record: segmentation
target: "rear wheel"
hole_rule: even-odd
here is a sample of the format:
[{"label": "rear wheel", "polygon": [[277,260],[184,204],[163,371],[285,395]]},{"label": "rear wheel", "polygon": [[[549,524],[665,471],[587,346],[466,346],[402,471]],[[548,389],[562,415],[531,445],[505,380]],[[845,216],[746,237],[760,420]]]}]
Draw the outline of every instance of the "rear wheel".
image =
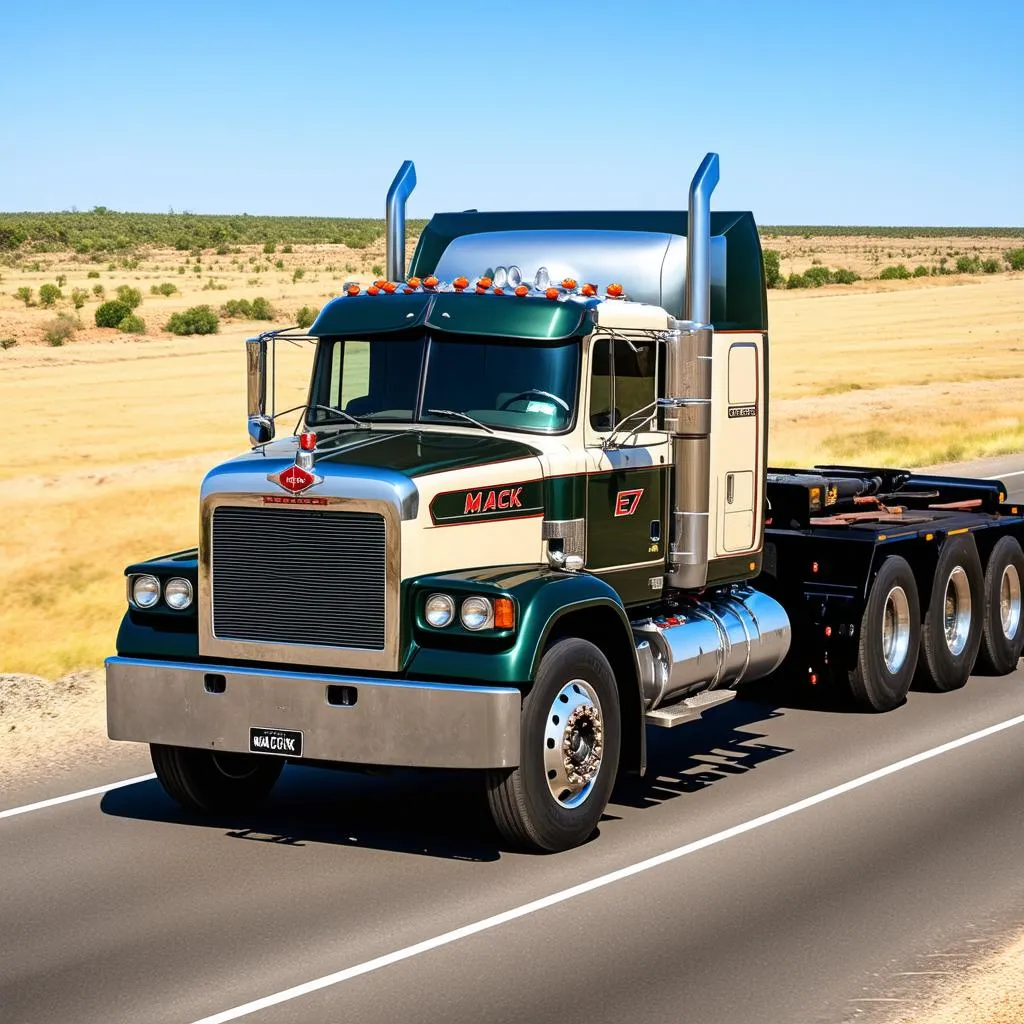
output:
[{"label": "rear wheel", "polygon": [[962,687],[967,681],[974,667],[982,640],[983,604],[983,575],[975,541],[971,536],[958,536],[946,540],[939,554],[927,608],[923,616],[921,653],[918,665],[917,679],[925,688],[944,693]]},{"label": "rear wheel", "polygon": [[892,554],[883,561],[872,585],[861,621],[856,665],[848,674],[849,689],[856,702],[865,709],[881,712],[891,710],[903,702],[909,689],[917,660],[921,634],[919,597],[913,572],[904,558]]},{"label": "rear wheel", "polygon": [[266,797],[280,775],[284,764],[282,759],[254,755],[150,744],[153,765],[158,779],[169,796],[185,808],[204,811],[230,810],[253,805]]},{"label": "rear wheel", "polygon": [[607,804],[617,773],[621,732],[618,693],[612,669],[603,653],[593,644],[575,637],[558,641],[544,654],[533,686],[522,706],[520,764],[516,769],[488,772],[488,801],[494,823],[504,839],[515,846],[548,851],[566,850],[585,841],[594,831]]},{"label": "rear wheel", "polygon": [[1024,587],[1024,554],[1019,543],[1013,537],[1002,537],[994,547],[987,561],[984,580],[984,601],[982,641],[978,659],[978,668],[990,674],[1004,675],[1014,671],[1024,648],[1024,616],[1022,612],[1022,591]]}]

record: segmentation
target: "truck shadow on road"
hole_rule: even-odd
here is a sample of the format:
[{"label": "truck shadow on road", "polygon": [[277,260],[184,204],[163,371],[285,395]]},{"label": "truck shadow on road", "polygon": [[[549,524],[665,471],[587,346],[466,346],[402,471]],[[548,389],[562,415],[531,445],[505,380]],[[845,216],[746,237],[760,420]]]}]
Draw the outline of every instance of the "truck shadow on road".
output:
[{"label": "truck shadow on road", "polygon": [[[504,851],[490,823],[481,776],[477,773],[403,770],[378,774],[328,770],[300,765],[287,767],[266,804],[255,809],[206,815],[181,810],[154,780],[107,792],[100,803],[103,812],[112,816],[220,831],[224,839],[302,849],[313,843],[479,862],[496,861]],[[761,723],[770,723],[802,703],[758,700],[756,694],[734,700],[705,719],[672,730],[649,729],[646,776],[624,775],[616,788],[604,821],[653,807],[739,779],[761,765],[795,751],[771,742]]]}]

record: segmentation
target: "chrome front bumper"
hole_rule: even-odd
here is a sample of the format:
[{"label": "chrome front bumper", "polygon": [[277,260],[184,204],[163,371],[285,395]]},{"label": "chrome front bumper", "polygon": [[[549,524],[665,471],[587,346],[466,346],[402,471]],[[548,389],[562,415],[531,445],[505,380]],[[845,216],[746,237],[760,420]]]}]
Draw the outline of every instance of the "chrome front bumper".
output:
[{"label": "chrome front bumper", "polygon": [[[336,762],[414,767],[481,768],[515,767],[519,762],[521,693],[516,689],[336,675],[325,673],[284,672],[213,664],[182,663],[115,657],[106,661],[108,735],[112,739],[247,753],[250,727],[295,730],[303,732],[303,757]],[[347,704],[329,703],[327,687],[344,687]],[[335,702],[339,691],[331,689]]]}]

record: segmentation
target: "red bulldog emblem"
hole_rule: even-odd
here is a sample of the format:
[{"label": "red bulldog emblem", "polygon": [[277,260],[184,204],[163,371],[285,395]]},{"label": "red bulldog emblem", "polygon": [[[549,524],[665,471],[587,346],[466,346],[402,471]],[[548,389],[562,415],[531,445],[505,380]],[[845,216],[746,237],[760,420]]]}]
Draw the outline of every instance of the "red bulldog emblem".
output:
[{"label": "red bulldog emblem", "polygon": [[268,479],[291,493],[296,494],[303,492],[315,484],[320,482],[321,478],[296,465],[292,465],[277,474],[270,475]]}]

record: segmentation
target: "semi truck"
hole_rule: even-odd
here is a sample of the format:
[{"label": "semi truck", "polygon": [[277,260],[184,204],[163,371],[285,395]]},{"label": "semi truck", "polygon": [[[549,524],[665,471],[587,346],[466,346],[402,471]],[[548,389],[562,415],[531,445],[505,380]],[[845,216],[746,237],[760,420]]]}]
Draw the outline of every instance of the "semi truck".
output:
[{"label": "semi truck", "polygon": [[[686,211],[441,213],[429,220],[406,266],[404,206],[416,180],[412,162],[403,164],[386,198],[387,276],[366,287],[354,282],[324,307],[309,330],[269,332],[246,342],[249,451],[211,470],[200,488],[198,547],[127,566],[127,607],[106,672],[109,737],[149,743],[156,775],[169,795],[187,808],[211,813],[265,799],[286,763],[361,768],[456,769],[480,773],[494,824],[506,845],[542,851],[569,849],[593,836],[619,773],[645,771],[647,730],[691,723],[734,697],[740,684],[781,680],[826,688],[870,712],[897,708],[913,683],[944,691],[963,686],[975,668],[1009,674],[1021,656],[1024,516],[1000,482],[868,467],[768,468],[769,340],[765,277],[758,231],[752,213],[711,211],[720,160],[710,152],[692,180]],[[276,437],[275,346],[299,336],[313,347],[311,382],[295,435]]]}]

